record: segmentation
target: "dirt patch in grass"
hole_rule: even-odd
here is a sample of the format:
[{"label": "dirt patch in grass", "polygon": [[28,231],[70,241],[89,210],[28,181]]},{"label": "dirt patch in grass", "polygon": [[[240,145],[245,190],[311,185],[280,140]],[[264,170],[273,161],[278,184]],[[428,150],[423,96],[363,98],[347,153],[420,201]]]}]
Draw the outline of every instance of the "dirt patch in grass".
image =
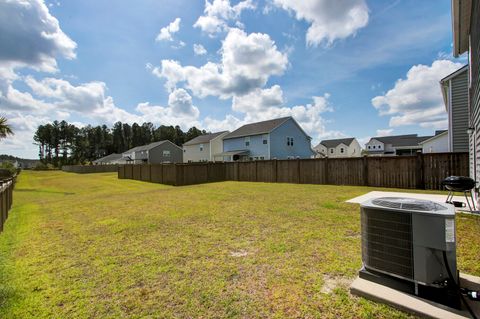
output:
[{"label": "dirt patch in grass", "polygon": [[332,293],[336,288],[347,288],[350,286],[354,279],[346,277],[330,275],[326,273],[323,277],[323,285],[321,291],[321,293],[328,294]]}]

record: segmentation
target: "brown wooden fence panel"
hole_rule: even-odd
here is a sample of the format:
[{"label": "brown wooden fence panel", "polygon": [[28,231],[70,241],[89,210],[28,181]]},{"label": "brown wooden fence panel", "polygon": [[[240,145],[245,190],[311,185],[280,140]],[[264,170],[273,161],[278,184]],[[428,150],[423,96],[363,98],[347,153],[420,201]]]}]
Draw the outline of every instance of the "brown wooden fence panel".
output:
[{"label": "brown wooden fence panel", "polygon": [[118,178],[120,179],[124,179],[125,177],[125,167],[124,165],[120,165],[118,168]]},{"label": "brown wooden fence panel", "polygon": [[179,185],[188,185],[206,183],[208,182],[208,165],[204,163],[193,163],[187,164],[177,165],[177,174],[179,174],[177,178]]},{"label": "brown wooden fence panel", "polygon": [[440,154],[425,154],[423,158],[425,188],[430,189],[442,189],[441,181],[446,177],[451,176],[469,176],[468,154],[460,153],[444,153]]},{"label": "brown wooden fence panel", "polygon": [[124,165],[125,169],[125,178],[128,179],[133,179],[133,165],[129,164],[128,165]]},{"label": "brown wooden fence panel", "polygon": [[300,161],[300,183],[311,184],[326,184],[326,176],[325,171],[326,159],[305,159]]},{"label": "brown wooden fence panel", "polygon": [[135,180],[142,180],[141,177],[141,165],[133,165],[133,177],[131,177]]},{"label": "brown wooden fence panel", "polygon": [[172,185],[177,185],[177,181],[176,166],[175,164],[162,164],[162,170],[163,184]]},{"label": "brown wooden fence panel", "polygon": [[228,180],[226,176],[226,163],[209,163],[207,167],[208,167],[208,181],[211,182],[219,182],[223,181]]},{"label": "brown wooden fence panel", "polygon": [[141,176],[141,180],[144,181],[151,181],[151,165],[147,164],[144,164],[140,165]]},{"label": "brown wooden fence panel", "polygon": [[151,181],[171,185],[187,185],[226,180],[244,181],[300,183],[343,185],[362,185],[376,187],[397,188],[442,189],[441,182],[445,177],[452,175],[468,176],[468,153],[443,153],[441,154],[420,154],[413,156],[349,158],[288,160],[274,160],[247,162],[223,163],[158,164],[154,165],[125,165],[118,171],[119,177]]},{"label": "brown wooden fence panel", "polygon": [[259,161],[255,162],[256,164],[256,180],[259,182],[276,182],[276,166],[277,161],[275,160],[271,160],[267,161]]},{"label": "brown wooden fence panel", "polygon": [[9,210],[11,209],[13,202],[13,190],[15,182],[15,177],[6,179],[0,181],[0,232],[3,231],[4,225],[7,219],[9,214]]},{"label": "brown wooden fence panel", "polygon": [[238,162],[238,181],[249,181],[253,182],[257,181],[256,171],[257,165],[256,167],[256,162]]},{"label": "brown wooden fence panel", "polygon": [[236,180],[235,177],[235,175],[236,163],[232,162],[223,163],[225,164],[225,176],[226,180]]},{"label": "brown wooden fence panel", "polygon": [[367,162],[368,164],[368,186],[378,187],[401,188],[416,188],[419,177],[417,167],[418,163],[417,156],[399,156],[393,157],[370,157]]},{"label": "brown wooden fence panel", "polygon": [[163,171],[162,164],[151,164],[150,167],[150,178],[151,182],[158,183],[163,183]]},{"label": "brown wooden fence panel", "polygon": [[112,172],[117,172],[118,170],[118,166],[120,165],[63,165],[62,168],[63,171],[81,174],[97,173]]},{"label": "brown wooden fence panel", "polygon": [[299,183],[300,179],[299,172],[300,174],[300,160],[280,160],[278,161],[277,162],[277,182],[294,183]]},{"label": "brown wooden fence panel", "polygon": [[364,181],[364,175],[363,158],[336,158],[334,159],[328,159],[326,165],[326,183],[336,185],[363,185]]}]

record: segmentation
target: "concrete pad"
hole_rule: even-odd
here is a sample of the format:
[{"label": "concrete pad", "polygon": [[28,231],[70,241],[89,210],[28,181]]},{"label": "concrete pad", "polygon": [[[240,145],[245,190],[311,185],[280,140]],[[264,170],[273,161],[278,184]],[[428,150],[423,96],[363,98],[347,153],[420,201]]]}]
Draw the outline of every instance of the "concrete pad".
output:
[{"label": "concrete pad", "polygon": [[[416,315],[429,318],[440,319],[466,319],[471,317],[467,310],[457,310],[405,293],[399,291],[358,277],[351,285],[350,290],[352,294],[377,302],[384,303],[403,311]],[[462,274],[460,274],[460,282],[462,287],[466,287],[472,289],[480,290],[480,278],[478,277]],[[468,301],[470,306],[476,315],[480,316],[480,302]]]},{"label": "concrete pad", "polygon": [[[373,191],[368,193],[354,198],[346,201],[346,202],[351,203],[356,203],[360,204],[368,200],[380,197],[403,197],[419,199],[428,200],[444,204],[447,197],[447,193],[444,195],[436,194],[414,193],[391,192],[379,191]],[[468,205],[464,196],[454,196],[452,201],[457,201],[465,203],[466,207],[460,208],[455,208],[456,211],[465,212],[469,212]]]}]

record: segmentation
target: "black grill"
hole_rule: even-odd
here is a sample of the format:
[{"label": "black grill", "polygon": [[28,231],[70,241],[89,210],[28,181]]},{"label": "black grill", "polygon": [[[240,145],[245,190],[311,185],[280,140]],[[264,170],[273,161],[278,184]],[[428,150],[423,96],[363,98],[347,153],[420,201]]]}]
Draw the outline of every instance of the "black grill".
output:
[{"label": "black grill", "polygon": [[403,277],[409,279],[413,279],[413,263],[412,230],[412,222],[411,213],[387,211],[382,211],[374,209],[362,209],[362,256],[365,267]]},{"label": "black grill", "polygon": [[442,184],[447,190],[457,192],[463,192],[472,190],[475,186],[475,181],[472,179],[468,177],[462,176],[452,176],[445,178],[442,182]]}]

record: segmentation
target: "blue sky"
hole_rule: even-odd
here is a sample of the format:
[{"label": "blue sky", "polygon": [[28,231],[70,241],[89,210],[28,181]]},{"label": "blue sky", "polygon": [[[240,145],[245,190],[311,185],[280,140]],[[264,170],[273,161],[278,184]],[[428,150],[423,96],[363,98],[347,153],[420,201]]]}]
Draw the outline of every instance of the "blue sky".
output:
[{"label": "blue sky", "polygon": [[[438,81],[467,62],[464,57],[456,60],[451,55],[451,33],[450,0],[412,1],[243,0],[175,1],[47,1],[33,0],[26,4],[18,0],[0,4],[0,34],[4,34],[3,49],[9,52],[0,55],[0,114],[8,118],[18,134],[0,143],[1,152],[35,158],[38,151],[31,141],[36,125],[57,119],[65,119],[78,125],[141,121],[150,121],[155,124],[180,125],[185,129],[194,125],[211,131],[236,128],[244,123],[292,114],[317,143],[320,139],[353,136],[364,142],[371,136],[410,133],[430,135],[437,129],[446,128],[446,117]],[[194,53],[194,45],[203,45],[204,54]]]}]

